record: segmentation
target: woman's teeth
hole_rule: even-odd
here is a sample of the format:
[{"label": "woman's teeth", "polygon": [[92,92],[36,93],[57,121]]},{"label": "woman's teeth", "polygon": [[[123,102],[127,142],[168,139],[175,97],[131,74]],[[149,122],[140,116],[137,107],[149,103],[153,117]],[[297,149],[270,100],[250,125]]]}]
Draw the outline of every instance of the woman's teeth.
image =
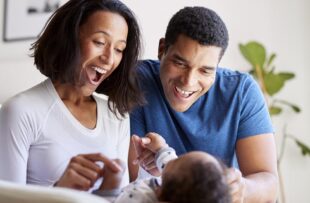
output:
[{"label": "woman's teeth", "polygon": [[108,71],[99,67],[94,67],[93,69],[97,72],[101,74],[104,74]]}]

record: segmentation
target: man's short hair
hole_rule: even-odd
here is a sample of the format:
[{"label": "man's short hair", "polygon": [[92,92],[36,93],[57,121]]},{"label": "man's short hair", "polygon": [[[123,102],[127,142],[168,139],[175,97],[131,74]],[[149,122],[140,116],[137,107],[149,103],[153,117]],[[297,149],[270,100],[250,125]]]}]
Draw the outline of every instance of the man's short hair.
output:
[{"label": "man's short hair", "polygon": [[228,32],[225,24],[222,20],[213,10],[203,7],[185,7],[177,12],[171,19],[169,23],[166,31],[165,38],[166,49],[171,45],[175,43],[179,35],[182,34],[195,40],[199,42],[200,44],[208,46],[216,46],[222,48],[221,55],[223,55],[228,45]]}]

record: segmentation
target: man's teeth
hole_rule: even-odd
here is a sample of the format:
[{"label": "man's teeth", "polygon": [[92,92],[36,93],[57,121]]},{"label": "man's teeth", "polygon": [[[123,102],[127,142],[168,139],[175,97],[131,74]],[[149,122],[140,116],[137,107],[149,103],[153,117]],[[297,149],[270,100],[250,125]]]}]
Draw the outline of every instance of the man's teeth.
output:
[{"label": "man's teeth", "polygon": [[101,74],[105,74],[107,71],[104,69],[98,67],[94,67],[94,70]]},{"label": "man's teeth", "polygon": [[190,95],[194,93],[194,91],[186,91],[181,89],[177,87],[176,88],[177,92],[181,94],[181,95],[185,97],[189,97]]}]

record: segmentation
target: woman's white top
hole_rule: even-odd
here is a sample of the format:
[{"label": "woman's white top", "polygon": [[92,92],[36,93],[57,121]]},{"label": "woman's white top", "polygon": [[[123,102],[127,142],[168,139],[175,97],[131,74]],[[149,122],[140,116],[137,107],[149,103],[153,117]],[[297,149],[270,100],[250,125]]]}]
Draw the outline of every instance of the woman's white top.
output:
[{"label": "woman's white top", "polygon": [[[122,160],[127,164],[130,134],[129,123],[129,115],[122,119],[117,118],[108,108],[108,103],[106,99],[94,94],[93,97],[97,103],[97,123],[95,129],[89,129],[82,125],[71,113],[59,97],[51,81],[48,79],[32,88],[15,96],[5,103],[0,110],[0,179],[26,184],[46,185],[47,186],[53,185],[61,176],[65,170],[71,158],[79,154],[92,153],[101,153],[110,158],[118,158]],[[122,184],[122,186],[127,185],[129,181],[128,170],[126,170]],[[101,180],[98,181],[92,189],[99,187]]]}]

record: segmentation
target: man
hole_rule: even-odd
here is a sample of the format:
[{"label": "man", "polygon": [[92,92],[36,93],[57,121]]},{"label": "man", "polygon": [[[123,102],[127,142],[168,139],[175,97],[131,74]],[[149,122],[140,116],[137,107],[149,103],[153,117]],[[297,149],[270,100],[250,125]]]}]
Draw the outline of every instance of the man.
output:
[{"label": "man", "polygon": [[[143,136],[150,132],[155,132],[163,136],[169,145],[176,150],[178,155],[195,150],[205,151],[222,160],[230,167],[228,177],[233,202],[275,202],[277,191],[277,177],[276,154],[272,126],[264,99],[256,82],[247,74],[218,67],[219,62],[225,51],[228,44],[228,33],[225,25],[218,15],[213,11],[202,7],[186,7],[175,14],[170,21],[164,38],[160,39],[158,53],[159,61],[142,61],[139,67],[140,80],[147,102],[145,106],[137,108],[131,115],[131,133]],[[136,154],[132,143],[129,158],[130,163],[139,156],[142,165],[145,170],[154,175],[157,169],[149,153],[141,154]],[[137,167],[129,164],[132,181],[137,175]],[[234,167],[234,157],[238,158],[238,169]]]}]

